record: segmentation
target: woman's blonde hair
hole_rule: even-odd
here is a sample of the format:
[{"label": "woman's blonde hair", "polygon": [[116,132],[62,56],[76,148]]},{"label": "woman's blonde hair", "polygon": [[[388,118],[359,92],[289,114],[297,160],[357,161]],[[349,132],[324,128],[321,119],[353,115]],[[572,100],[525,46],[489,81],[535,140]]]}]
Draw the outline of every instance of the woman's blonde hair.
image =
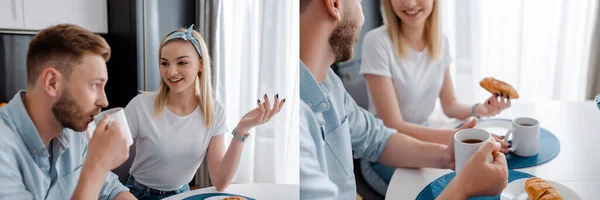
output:
[{"label": "woman's blonde hair", "polygon": [[[407,46],[402,39],[401,19],[396,14],[393,9],[391,2],[393,0],[382,0],[381,5],[381,9],[382,17],[386,26],[388,34],[394,46],[397,57],[406,59],[408,56]],[[425,24],[424,37],[429,56],[434,59],[439,61],[441,59],[443,48],[443,42],[438,8],[437,4],[437,0],[434,0],[431,13],[426,19]]]},{"label": "woman's blonde hair", "polygon": [[[202,113],[204,113],[205,124],[209,127],[213,125],[214,120],[214,104],[212,96],[211,71],[211,62],[208,50],[205,42],[201,36],[197,31],[193,30],[192,34],[198,41],[201,53],[200,60],[202,71],[197,73],[197,78],[195,81],[195,87],[198,100],[198,104]],[[161,77],[161,82],[154,104],[155,113],[161,113],[168,102],[170,89],[163,79]],[[170,34],[177,32],[186,32],[186,29],[178,29],[167,34],[161,42],[161,45],[159,49],[159,58],[160,60],[162,48],[167,44],[175,41],[180,42],[186,42],[191,44],[191,42],[180,39],[171,39],[165,43],[165,41]]]}]

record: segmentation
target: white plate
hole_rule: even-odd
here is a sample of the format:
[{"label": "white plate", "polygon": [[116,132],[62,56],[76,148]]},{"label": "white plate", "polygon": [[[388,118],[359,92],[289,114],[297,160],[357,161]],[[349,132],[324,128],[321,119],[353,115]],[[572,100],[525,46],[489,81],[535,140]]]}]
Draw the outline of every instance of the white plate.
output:
[{"label": "white plate", "polygon": [[221,195],[217,196],[213,196],[205,199],[206,200],[221,200],[225,198],[230,197],[229,195]]},{"label": "white plate", "polygon": [[512,127],[512,123],[511,121],[495,119],[489,119],[491,120],[486,120],[478,121],[476,127],[474,128],[478,128],[483,129],[489,132],[490,133],[495,134],[501,136],[505,135],[508,130]]},{"label": "white plate", "polygon": [[228,197],[230,197],[233,195],[218,195],[220,196],[215,196],[204,199],[206,200],[221,200]]},{"label": "white plate", "polygon": [[[527,178],[522,178],[524,179],[519,179],[512,182],[508,184],[508,185],[501,194],[501,200],[528,200],[528,197],[526,193],[524,188]],[[581,200],[581,198],[571,189],[563,185],[553,181],[545,180],[548,182],[559,192],[563,199],[572,200]]]}]

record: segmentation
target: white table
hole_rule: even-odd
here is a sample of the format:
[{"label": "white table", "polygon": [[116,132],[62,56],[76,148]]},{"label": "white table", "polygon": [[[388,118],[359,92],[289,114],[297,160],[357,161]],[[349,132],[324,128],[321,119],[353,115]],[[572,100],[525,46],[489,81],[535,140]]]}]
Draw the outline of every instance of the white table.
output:
[{"label": "white table", "polygon": [[184,199],[184,198],[195,195],[205,193],[228,193],[237,194],[253,198],[258,200],[265,199],[291,199],[289,200],[299,199],[299,185],[287,184],[277,184],[257,183],[252,184],[233,184],[229,186],[226,190],[222,192],[218,192],[214,187],[204,188],[198,189],[176,195],[164,199],[171,200]]},{"label": "white table", "polygon": [[[521,104],[513,106],[494,118],[506,118],[513,119],[519,117],[531,117],[539,120],[542,127],[556,135],[560,142],[560,152],[553,160],[541,165],[517,170],[535,175],[542,178],[555,181],[573,189],[582,199],[597,199],[600,195],[600,114],[595,102],[589,101],[583,102],[548,102]],[[409,199],[414,200],[424,187],[436,179],[453,171],[427,168],[421,169],[412,169],[398,168],[394,173],[389,185],[386,195],[386,199]],[[462,122],[456,121],[445,124],[444,127],[455,127]]]}]

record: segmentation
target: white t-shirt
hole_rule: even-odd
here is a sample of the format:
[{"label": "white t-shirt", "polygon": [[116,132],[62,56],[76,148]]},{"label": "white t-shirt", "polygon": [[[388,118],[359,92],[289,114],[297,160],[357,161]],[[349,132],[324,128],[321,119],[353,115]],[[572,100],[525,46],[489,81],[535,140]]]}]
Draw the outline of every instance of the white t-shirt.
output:
[{"label": "white t-shirt", "polygon": [[[407,122],[419,124],[425,123],[434,109],[436,100],[439,96],[444,79],[445,69],[449,66],[452,59],[449,50],[447,38],[444,37],[442,57],[441,62],[429,57],[427,48],[420,52],[408,47],[409,55],[408,59],[397,58],[394,46],[388,34],[386,26],[381,26],[367,33],[363,41],[360,74],[372,74],[391,78],[393,83],[396,95],[403,119]],[[369,92],[369,111],[377,116],[376,109]]]},{"label": "white t-shirt", "polygon": [[180,116],[173,113],[166,107],[159,115],[154,115],[154,100],[157,93],[141,94],[130,101],[125,110],[128,121],[136,148],[136,154],[130,172],[137,181],[151,188],[164,191],[176,190],[189,183],[204,159],[211,137],[228,133],[223,106],[218,102],[214,100],[215,120],[213,127],[206,127],[204,119],[204,115],[198,106],[194,112],[185,116]]}]

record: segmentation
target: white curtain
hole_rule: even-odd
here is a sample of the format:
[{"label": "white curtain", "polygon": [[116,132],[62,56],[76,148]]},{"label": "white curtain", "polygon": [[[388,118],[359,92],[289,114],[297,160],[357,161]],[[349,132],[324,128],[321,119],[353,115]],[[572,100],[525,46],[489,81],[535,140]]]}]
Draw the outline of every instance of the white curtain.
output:
[{"label": "white curtain", "polygon": [[[281,99],[286,98],[284,109],[268,123],[252,130],[244,148],[240,165],[233,183],[269,183],[298,184],[298,153],[298,104],[299,100],[298,71],[299,40],[298,31],[299,22],[298,1],[262,0],[236,0],[234,1],[222,1],[222,11],[219,18],[218,43],[219,52],[215,57],[218,61],[218,86],[217,96],[225,106],[228,119],[227,124],[230,129],[234,128],[241,117],[250,110],[256,107],[256,101],[266,93],[272,99],[277,92]],[[228,133],[226,143],[228,147],[232,137]]]},{"label": "white curtain", "polygon": [[[598,20],[598,13],[596,13],[596,18],[592,37],[589,63],[587,88],[587,96],[586,94],[587,99],[594,99],[597,94],[600,94],[600,20]],[[600,9],[600,4],[596,6]]]},{"label": "white curtain", "polygon": [[597,0],[500,0],[478,1],[465,0],[447,1],[440,0],[444,32],[448,37],[454,59],[452,71],[458,98],[465,102],[477,102],[485,100],[490,94],[481,88],[478,83],[483,77],[492,76],[505,81],[514,86],[521,95],[519,102],[554,100],[568,101],[585,100],[585,95],[591,38],[594,21],[596,17]]}]

